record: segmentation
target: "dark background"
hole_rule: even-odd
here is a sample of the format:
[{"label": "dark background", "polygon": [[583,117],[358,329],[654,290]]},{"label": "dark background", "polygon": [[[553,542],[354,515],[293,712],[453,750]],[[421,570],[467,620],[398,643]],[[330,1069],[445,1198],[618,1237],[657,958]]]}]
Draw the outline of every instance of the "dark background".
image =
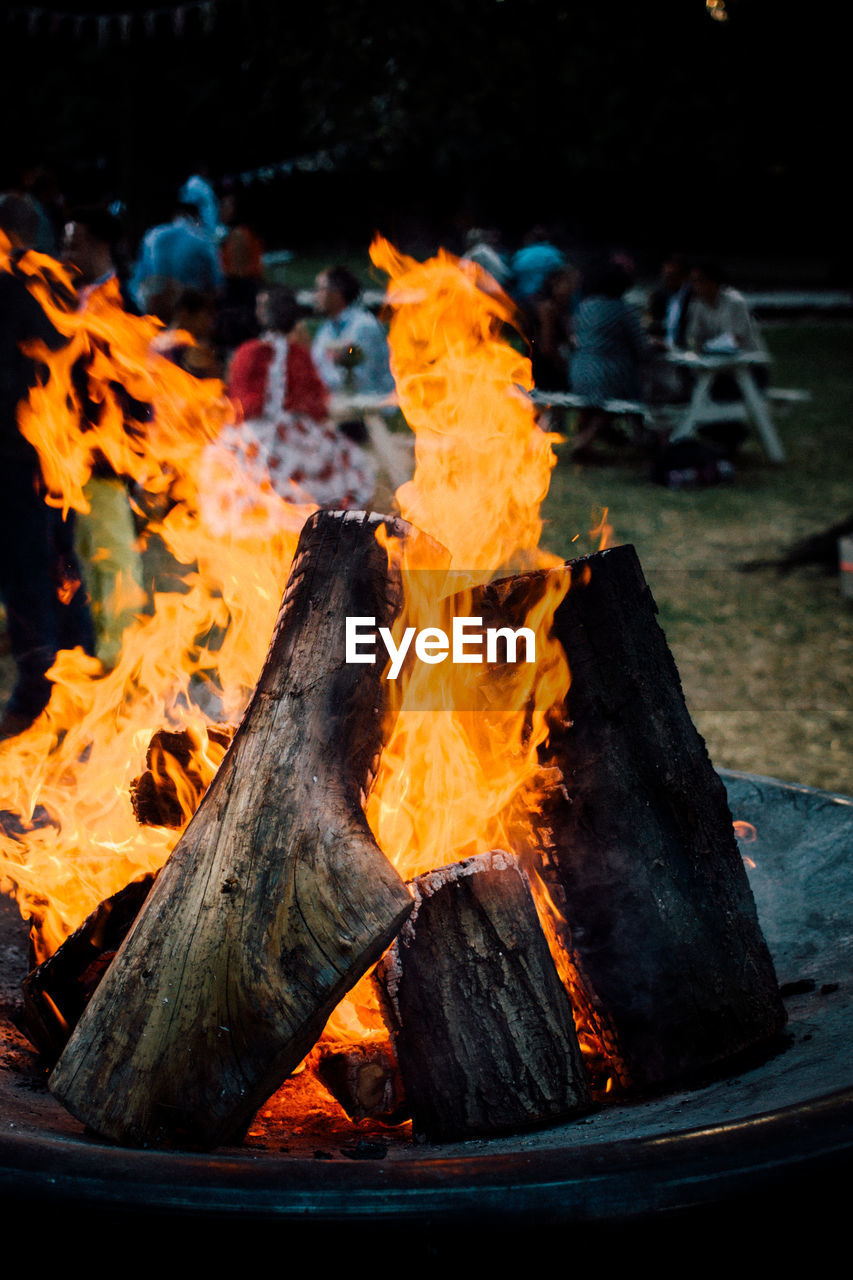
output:
[{"label": "dark background", "polygon": [[114,23],[101,33],[92,11],[67,1],[41,5],[36,20],[22,7],[6,11],[1,91],[6,132],[0,187],[14,186],[23,171],[39,163],[56,173],[69,201],[120,197],[127,206],[131,239],[166,214],[176,186],[205,160],[216,180],[302,157],[303,169],[245,183],[251,210],[269,247],[304,249],[320,244],[364,246],[376,228],[406,247],[441,239],[451,244],[466,223],[498,225],[512,244],[532,222],[549,222],[565,243],[621,244],[654,256],[672,247],[786,262],[809,258],[811,274],[835,283],[849,283],[846,208],[846,56],[832,8],[780,0],[726,0],[728,22],[711,21],[702,0],[434,0],[419,7],[393,0],[319,0],[274,4],[267,0],[216,0],[207,12],[188,4],[180,34],[167,1],[146,29],[139,4],[90,0],[100,14],[134,13],[129,40]]}]

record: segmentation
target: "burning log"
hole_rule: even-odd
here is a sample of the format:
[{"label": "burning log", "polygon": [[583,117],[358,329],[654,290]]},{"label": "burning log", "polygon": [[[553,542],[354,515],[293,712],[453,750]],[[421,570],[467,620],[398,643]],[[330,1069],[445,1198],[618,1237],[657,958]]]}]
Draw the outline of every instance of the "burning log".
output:
[{"label": "burning log", "polygon": [[[137,821],[142,825],[181,828],[195,809],[208,783],[198,765],[199,744],[191,731],[159,729],[153,734],[146,755],[146,771],[131,782],[131,801]],[[208,744],[215,744],[223,754],[234,735],[235,727],[227,724],[207,726]]]},{"label": "burning log", "polygon": [[412,1112],[415,1132],[431,1142],[506,1132],[558,1121],[589,1107],[590,1100],[569,1002],[542,932],[526,875],[512,855],[492,851],[416,878],[411,884],[416,903],[413,913],[376,972],[388,1006],[400,1068]]},{"label": "burning log", "polygon": [[360,1119],[368,1117],[390,1125],[398,1124],[408,1116],[409,1112],[397,1062],[391,1047],[387,1042],[357,1044],[321,1053],[317,1068],[317,1075],[351,1118]]},{"label": "burning log", "polygon": [[[553,727],[545,762],[560,767],[565,786],[552,796],[543,819],[543,876],[564,916],[570,950],[593,1009],[617,1044],[617,1073],[637,1088],[658,1088],[715,1067],[778,1033],[785,1020],[773,964],[758,923],[754,902],[736,842],[725,791],[686,707],[676,666],[655,616],[657,610],[632,546],[623,546],[584,557],[553,573],[571,575],[571,588],[555,614],[554,633],[566,651],[572,678],[568,699],[569,720]],[[545,574],[534,574],[486,588],[480,595],[484,613],[519,618],[544,587]]]},{"label": "burning log", "polygon": [[141,908],[155,880],[155,872],[141,876],[101,903],[51,956],[31,971],[23,982],[24,1007],[22,1029],[44,1058],[52,1063],[57,1060],[90,998]]},{"label": "burning log", "polygon": [[[255,1112],[312,1047],[336,1003],[386,948],[413,906],[411,896],[372,838],[359,801],[383,740],[381,671],[345,663],[343,616],[367,613],[389,627],[401,606],[400,582],[376,536],[382,517],[318,511],[303,529],[270,651],[249,708],[212,783],[122,948],[96,991],[50,1079],[50,1088],[72,1113],[102,1135],[129,1144],[210,1146],[241,1139]],[[384,519],[388,532],[401,538],[413,532],[404,522]]]}]

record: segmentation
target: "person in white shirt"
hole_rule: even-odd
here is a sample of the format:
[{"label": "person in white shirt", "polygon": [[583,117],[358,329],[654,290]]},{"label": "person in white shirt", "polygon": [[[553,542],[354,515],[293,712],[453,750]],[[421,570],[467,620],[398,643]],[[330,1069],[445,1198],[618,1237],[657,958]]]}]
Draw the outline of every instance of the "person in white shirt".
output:
[{"label": "person in white shirt", "polygon": [[709,343],[728,338],[735,349],[745,352],[764,352],[765,348],[747,303],[742,294],[724,284],[723,271],[713,263],[694,266],[691,275],[691,285],[694,297],[687,324],[686,345],[690,349],[701,353],[707,349]]},{"label": "person in white shirt", "polygon": [[312,357],[323,382],[332,391],[350,390],[355,393],[385,395],[395,390],[390,368],[388,345],[384,328],[376,317],[358,301],[361,291],[358,280],[347,267],[335,266],[323,270],[316,279],[315,302],[317,309],[325,318],[317,332],[312,345]]}]

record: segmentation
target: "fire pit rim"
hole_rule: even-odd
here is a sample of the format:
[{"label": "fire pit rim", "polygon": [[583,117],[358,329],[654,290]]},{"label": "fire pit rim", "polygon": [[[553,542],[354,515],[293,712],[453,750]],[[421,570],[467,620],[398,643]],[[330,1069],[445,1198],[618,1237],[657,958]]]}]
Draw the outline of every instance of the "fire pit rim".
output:
[{"label": "fire pit rim", "polygon": [[[567,1221],[629,1217],[755,1195],[791,1181],[818,1178],[849,1167],[853,1148],[853,1087],[800,1104],[734,1121],[643,1137],[603,1141],[586,1146],[557,1145],[533,1150],[455,1152],[449,1155],[434,1147],[400,1162],[284,1157],[255,1152],[212,1154],[127,1149],[50,1135],[35,1145],[28,1134],[0,1136],[0,1188],[6,1200],[170,1212],[251,1214],[282,1219],[313,1217],[337,1222],[379,1217],[404,1221],[426,1218],[451,1221],[472,1215]],[[475,1141],[464,1145],[480,1149],[487,1144]]]},{"label": "fire pit rim", "polygon": [[[32,1124],[9,1122],[0,1131],[0,1189],[6,1201],[36,1201],[71,1206],[84,1203],[106,1209],[251,1215],[276,1219],[356,1222],[368,1219],[457,1221],[475,1216],[513,1220],[589,1221],[649,1215],[658,1211],[737,1198],[850,1169],[853,1152],[853,1084],[786,1106],[757,1110],[744,1116],[633,1137],[603,1138],[572,1146],[573,1125],[507,1140],[471,1142],[450,1148],[420,1148],[388,1160],[306,1158],[250,1148],[208,1155],[118,1148],[70,1130],[33,1135]],[[757,775],[720,770],[725,781],[755,786],[762,795],[810,799],[819,805],[853,807],[853,798]]]}]

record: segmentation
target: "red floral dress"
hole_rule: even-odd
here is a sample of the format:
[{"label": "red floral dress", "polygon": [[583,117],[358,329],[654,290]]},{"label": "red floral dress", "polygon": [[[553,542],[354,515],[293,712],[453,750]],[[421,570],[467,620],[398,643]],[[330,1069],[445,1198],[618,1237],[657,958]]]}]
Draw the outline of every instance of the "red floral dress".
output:
[{"label": "red floral dress", "polygon": [[[279,334],[268,333],[239,347],[233,361],[227,390],[242,420],[224,430],[217,441],[219,483],[211,478],[216,488],[217,523],[227,523],[235,533],[243,517],[257,516],[270,490],[288,504],[312,504],[343,509],[367,506],[375,488],[375,475],[363,450],[340,434],[327,419],[328,395],[306,347]],[[238,458],[250,481],[244,486],[221,482],[227,468],[223,450]]]}]

